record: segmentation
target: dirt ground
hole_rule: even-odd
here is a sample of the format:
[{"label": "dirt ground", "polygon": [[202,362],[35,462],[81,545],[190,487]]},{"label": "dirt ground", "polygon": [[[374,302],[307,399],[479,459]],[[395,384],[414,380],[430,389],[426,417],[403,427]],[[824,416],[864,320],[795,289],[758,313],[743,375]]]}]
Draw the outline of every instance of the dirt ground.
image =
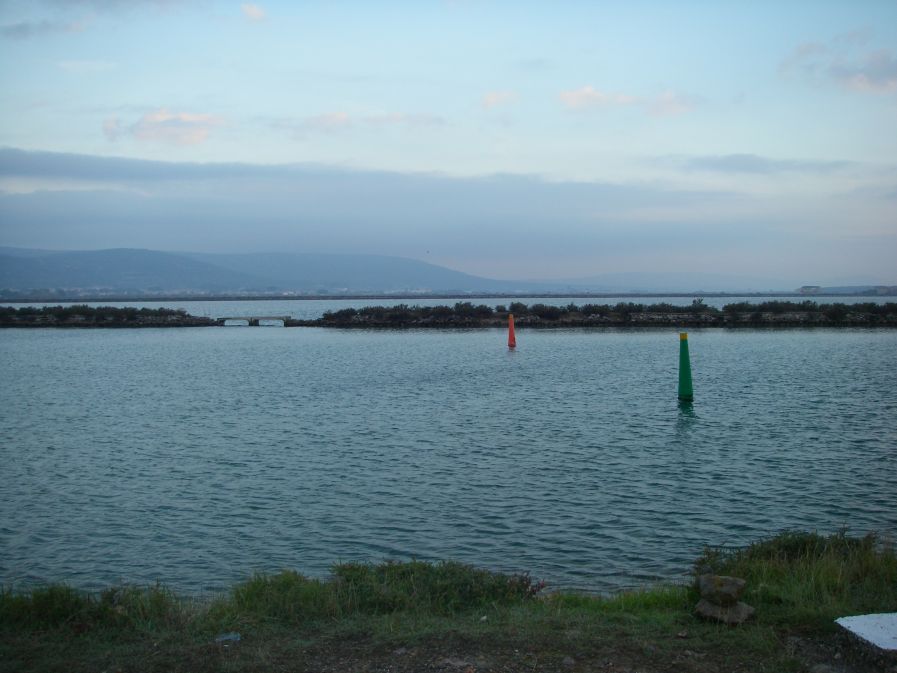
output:
[{"label": "dirt ground", "polygon": [[574,634],[561,634],[534,642],[509,634],[468,636],[447,632],[403,644],[401,637],[379,640],[363,634],[343,638],[334,634],[303,639],[302,634],[288,629],[278,629],[228,642],[186,639],[174,633],[157,642],[142,636],[109,639],[80,633],[71,638],[12,635],[0,641],[0,673],[25,672],[58,673],[246,673],[258,671],[277,673],[705,673],[897,673],[897,657],[867,648],[840,631],[826,636],[777,636],[753,653],[745,649],[745,640],[719,638],[711,642],[685,630],[662,637],[662,642],[605,633],[595,638]]},{"label": "dirt ground", "polygon": [[854,643],[845,635],[840,634],[824,640],[790,637],[785,642],[784,665],[755,661],[736,652],[716,652],[689,649],[687,641],[673,654],[652,651],[651,646],[635,649],[622,643],[612,643],[593,648],[565,651],[549,651],[518,645],[457,640],[435,641],[411,647],[380,648],[364,643],[335,642],[290,652],[246,653],[246,649],[258,648],[250,642],[235,643],[227,647],[217,646],[205,655],[210,659],[217,659],[221,670],[255,670],[252,666],[245,668],[247,654],[263,666],[257,670],[327,673],[598,673],[752,673],[764,671],[789,671],[813,673],[897,673],[897,658],[884,657]]}]

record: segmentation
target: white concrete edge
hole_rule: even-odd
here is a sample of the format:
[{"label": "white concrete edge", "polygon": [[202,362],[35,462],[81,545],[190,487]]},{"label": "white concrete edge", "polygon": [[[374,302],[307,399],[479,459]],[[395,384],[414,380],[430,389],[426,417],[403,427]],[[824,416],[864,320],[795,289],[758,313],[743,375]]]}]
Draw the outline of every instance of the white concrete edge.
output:
[{"label": "white concrete edge", "polygon": [[878,648],[890,653],[897,653],[897,612],[842,617],[835,620],[837,624],[856,636]]}]

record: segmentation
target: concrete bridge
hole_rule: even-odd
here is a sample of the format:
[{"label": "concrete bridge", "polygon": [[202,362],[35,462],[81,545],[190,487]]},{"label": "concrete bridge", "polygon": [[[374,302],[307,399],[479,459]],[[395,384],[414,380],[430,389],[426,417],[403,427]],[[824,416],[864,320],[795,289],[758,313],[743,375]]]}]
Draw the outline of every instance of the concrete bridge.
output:
[{"label": "concrete bridge", "polygon": [[[246,321],[248,326],[260,326],[261,321],[267,321],[280,322],[281,326],[285,326],[287,321],[291,320],[291,316],[236,316],[232,317],[224,317],[218,318],[218,323],[223,326],[226,326],[227,321]],[[233,327],[238,325],[229,325]]]}]

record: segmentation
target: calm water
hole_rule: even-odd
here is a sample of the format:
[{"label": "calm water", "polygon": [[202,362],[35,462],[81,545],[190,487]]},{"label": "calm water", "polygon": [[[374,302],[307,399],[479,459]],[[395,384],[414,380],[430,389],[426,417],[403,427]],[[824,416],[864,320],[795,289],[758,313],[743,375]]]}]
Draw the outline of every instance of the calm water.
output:
[{"label": "calm water", "polygon": [[785,528],[897,532],[897,330],[694,331],[690,335],[696,397],[693,408],[681,408],[675,399],[678,338],[675,331],[518,331],[518,351],[506,351],[502,330],[373,332],[294,328],[172,329],[168,330],[0,330],[0,584],[63,581],[91,589],[115,582],[163,582],[185,592],[225,586],[253,571],[292,567],[321,576],[335,560],[456,559],[500,570],[528,570],[553,585],[606,591],[663,578],[680,578],[704,543],[738,545]]}]

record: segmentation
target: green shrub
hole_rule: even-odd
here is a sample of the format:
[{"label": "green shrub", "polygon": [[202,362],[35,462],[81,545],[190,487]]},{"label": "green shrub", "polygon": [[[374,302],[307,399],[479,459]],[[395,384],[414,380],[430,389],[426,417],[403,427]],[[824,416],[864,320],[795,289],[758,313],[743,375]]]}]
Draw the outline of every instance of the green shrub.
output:
[{"label": "green shrub", "polygon": [[228,598],[217,603],[212,609],[213,617],[220,624],[234,625],[245,619],[283,622],[296,624],[361,615],[384,615],[398,613],[449,615],[490,605],[508,605],[529,599],[541,590],[542,584],[532,582],[528,575],[509,575],[478,569],[456,562],[388,562],[380,564],[348,563],[335,565],[328,580],[309,579],[294,571],[288,570],[272,575],[259,574],[234,588]]},{"label": "green shrub", "polygon": [[25,594],[15,594],[10,590],[5,590],[0,596],[0,623],[4,626],[13,626],[29,628],[46,628],[55,627],[65,623],[85,619],[92,619],[96,617],[97,603],[88,596],[65,585],[55,585],[35,589]]},{"label": "green shrub", "polygon": [[437,614],[450,614],[491,604],[509,604],[529,598],[541,589],[541,585],[533,584],[528,575],[505,575],[450,561],[435,563],[412,561],[408,562],[388,562],[378,565],[351,563],[333,566],[333,581],[341,603],[347,612],[382,613],[401,611],[419,611]]},{"label": "green shrub", "polygon": [[866,612],[887,612],[897,610],[897,555],[892,544],[883,542],[874,534],[851,538],[844,531],[826,536],[815,533],[789,531],[742,548],[734,549],[707,548],[694,563],[695,574],[708,573],[737,576],[747,580],[746,601],[758,608],[758,617],[769,622],[810,623],[829,628],[835,617]]},{"label": "green shrub", "polygon": [[263,619],[295,623],[337,617],[340,612],[333,593],[327,584],[318,580],[310,579],[292,570],[287,570],[273,575],[257,574],[247,581],[238,585],[232,590],[230,598],[230,610],[236,614]]},{"label": "green shrub", "polygon": [[84,631],[97,626],[150,630],[181,625],[187,617],[183,605],[171,592],[160,587],[147,588],[129,587],[109,588],[98,595],[73,589],[64,584],[36,588],[24,593],[13,593],[10,589],[0,593],[0,626],[42,630],[67,625],[75,626]]}]

